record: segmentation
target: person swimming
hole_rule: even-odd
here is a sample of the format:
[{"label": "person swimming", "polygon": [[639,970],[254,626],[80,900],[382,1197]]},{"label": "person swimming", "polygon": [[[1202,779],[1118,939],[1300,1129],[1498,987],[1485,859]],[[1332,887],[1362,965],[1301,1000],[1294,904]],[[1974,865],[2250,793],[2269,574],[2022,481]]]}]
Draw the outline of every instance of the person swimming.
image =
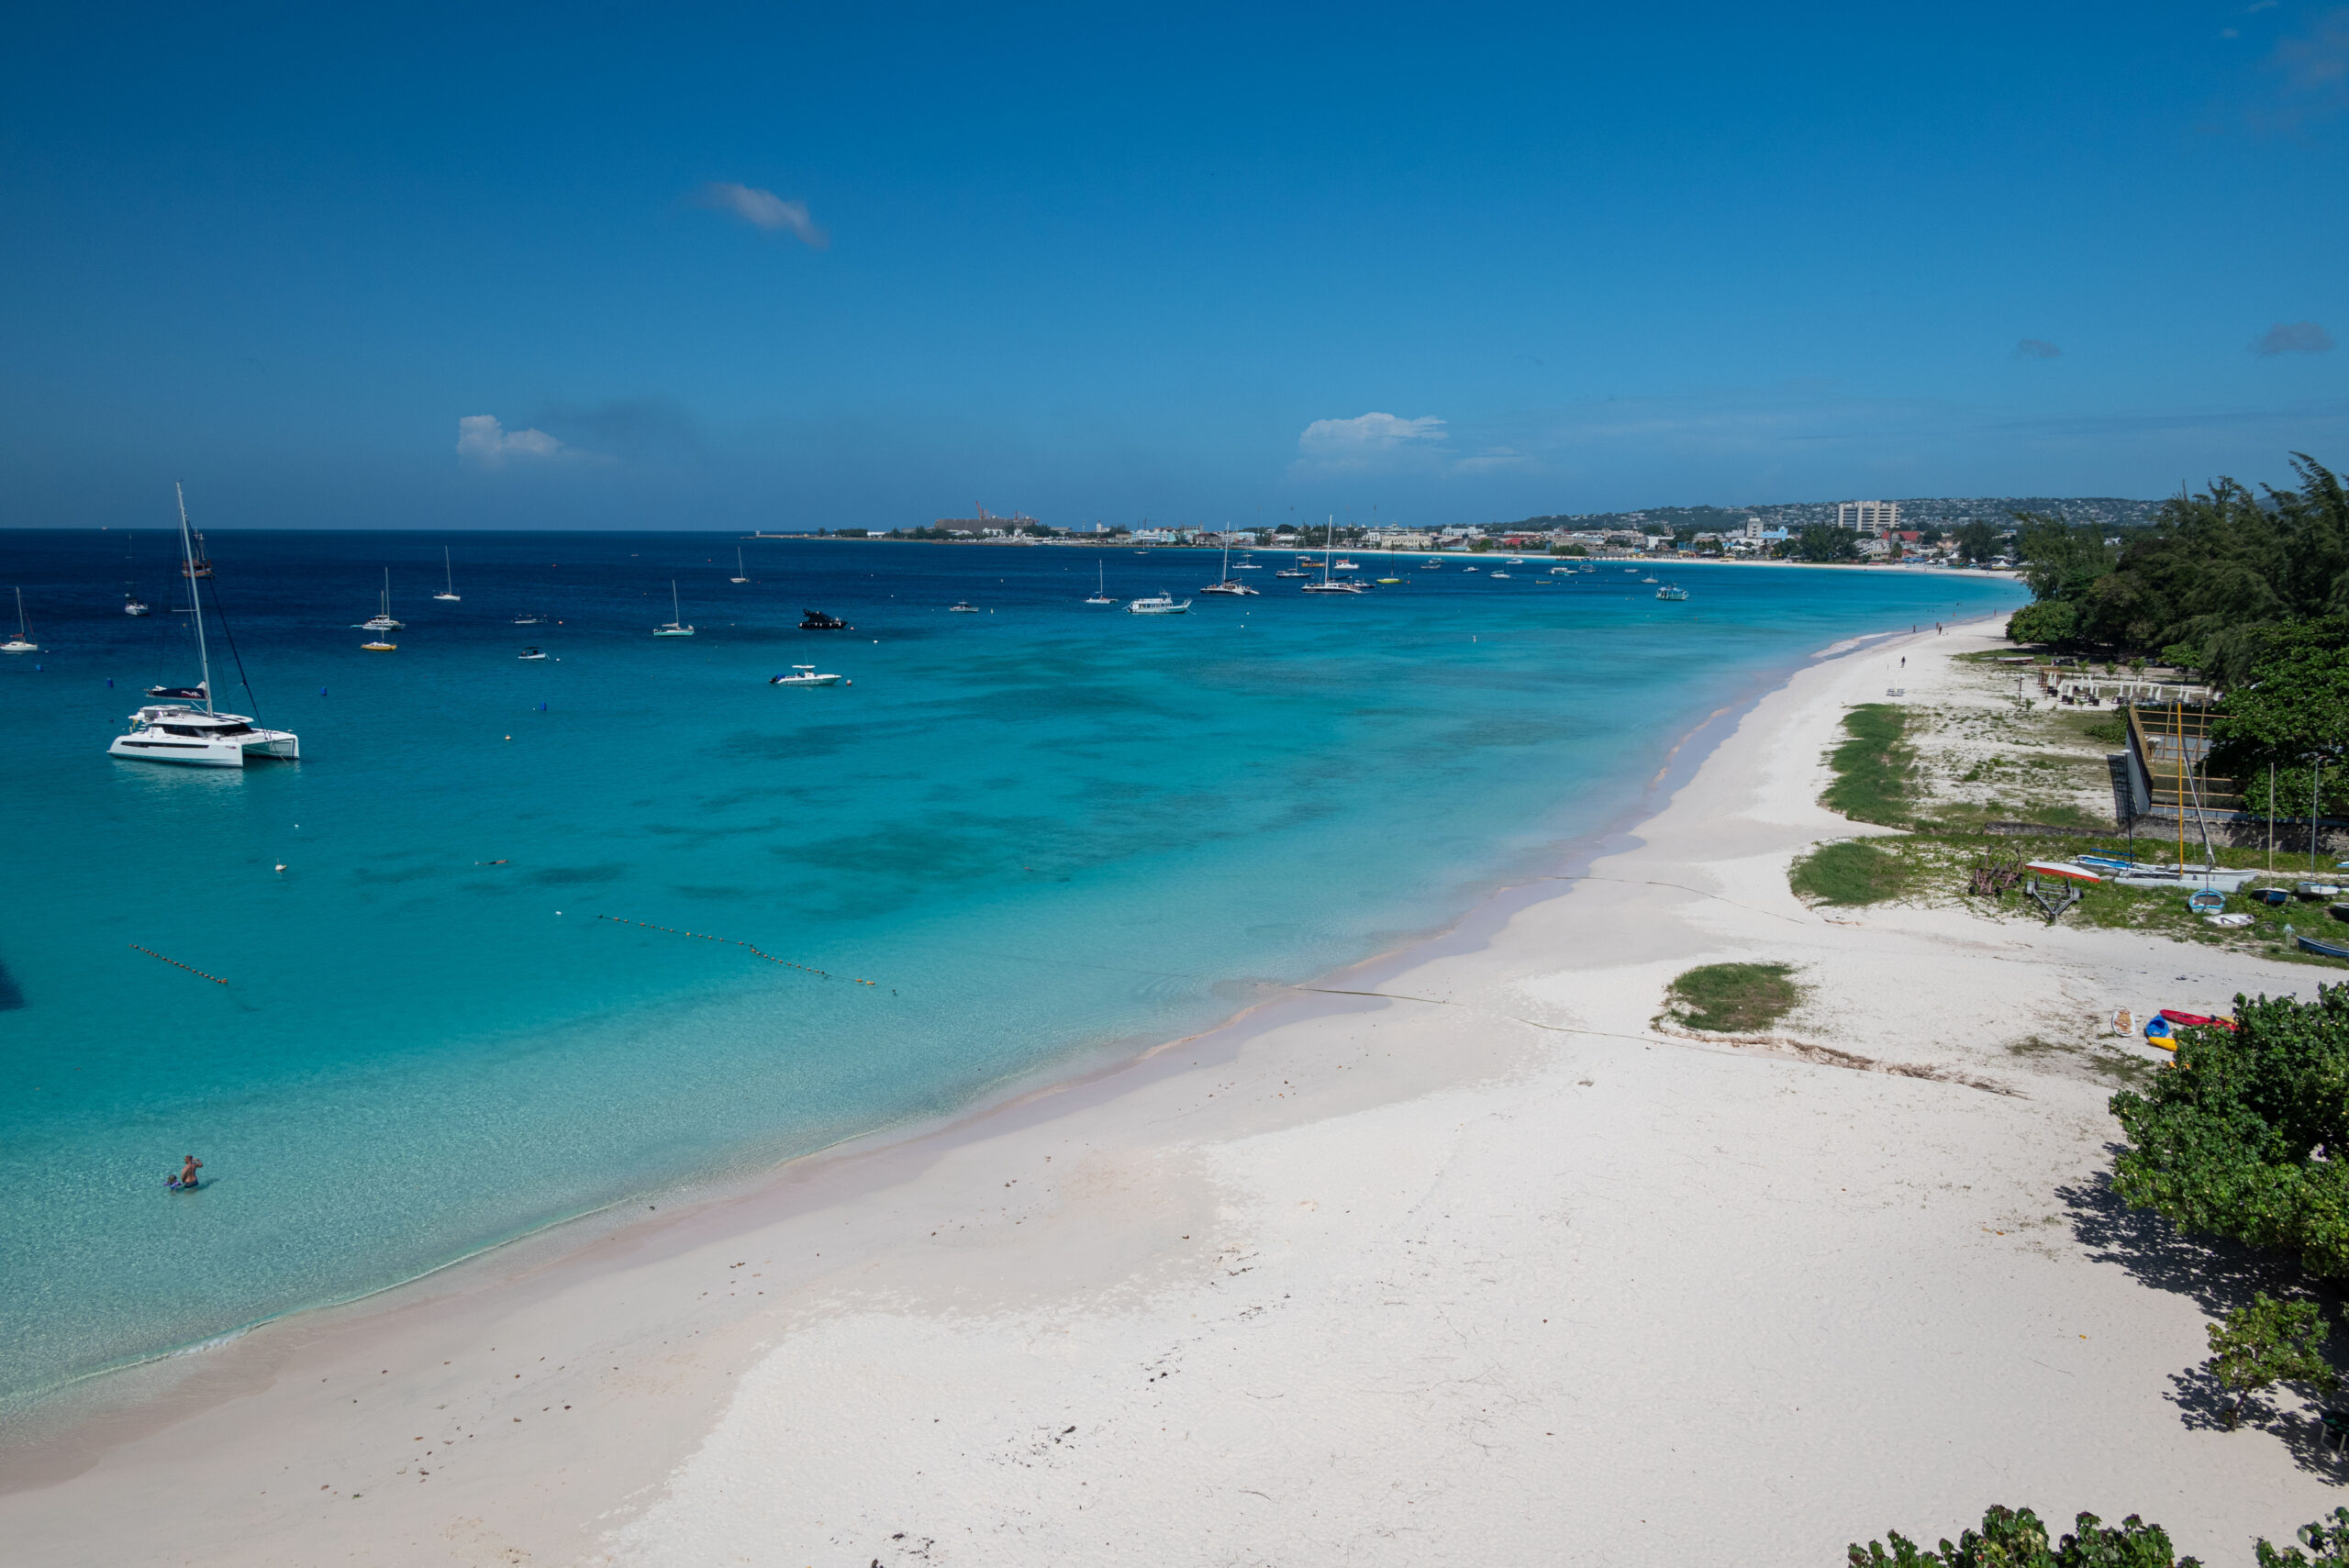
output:
[{"label": "person swimming", "polygon": [[184,1156],[184,1167],[177,1176],[169,1179],[167,1184],[172,1191],[195,1190],[198,1185],[197,1172],[204,1164],[192,1154]]}]

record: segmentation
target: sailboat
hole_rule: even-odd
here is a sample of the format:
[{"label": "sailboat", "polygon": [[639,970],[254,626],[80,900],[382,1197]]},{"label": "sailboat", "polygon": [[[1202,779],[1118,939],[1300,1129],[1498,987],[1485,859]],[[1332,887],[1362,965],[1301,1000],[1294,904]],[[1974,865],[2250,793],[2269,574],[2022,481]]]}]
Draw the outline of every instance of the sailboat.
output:
[{"label": "sailboat", "polygon": [[1118,601],[1106,594],[1106,564],[1100,564],[1098,568],[1097,592],[1095,595],[1089,596],[1083,602],[1088,605],[1099,606],[1113,605]]},{"label": "sailboat", "polygon": [[743,565],[741,553],[738,546],[738,567],[737,573],[729,580],[732,583],[738,584],[747,584],[750,580],[747,576],[746,570]]},{"label": "sailboat", "polygon": [[200,564],[182,495],[181,509],[185,575],[189,578],[202,680],[198,687],[170,690],[174,700],[145,705],[131,715],[128,730],[111,742],[108,750],[111,756],[192,765],[242,768],[249,756],[299,760],[299,742],[295,734],[257,727],[248,717],[213,711],[211,705],[208,658],[200,594],[200,580],[212,573],[195,569]]},{"label": "sailboat", "polygon": [[142,617],[150,613],[149,604],[139,599],[133,591],[126,595],[124,609],[127,616]]},{"label": "sailboat", "polygon": [[17,632],[8,641],[0,644],[0,652],[17,653],[39,651],[38,645],[30,640],[27,628],[20,587],[16,590],[16,595],[19,624]]},{"label": "sailboat", "polygon": [[1200,588],[1200,593],[1228,595],[1260,595],[1260,591],[1232,577],[1230,558],[1230,548],[1228,542],[1224,548],[1223,568],[1219,582]]},{"label": "sailboat", "polygon": [[444,547],[444,590],[432,595],[436,601],[457,602],[462,598],[453,589],[453,579],[448,547]]},{"label": "sailboat", "polygon": [[372,639],[361,645],[363,651],[396,651],[396,644],[384,639],[388,631],[401,628],[403,625],[389,615],[388,605],[388,570],[385,568],[384,584],[378,616],[362,624],[362,628],[376,633]]},{"label": "sailboat", "polygon": [[695,635],[695,628],[682,623],[675,583],[673,579],[673,621],[654,628],[652,635],[656,637],[689,637]]},{"label": "sailboat", "polygon": [[1307,582],[1301,591],[1308,593],[1358,595],[1367,592],[1366,586],[1356,580],[1334,578],[1331,574],[1334,559],[1334,517],[1332,514],[1325,529],[1325,548],[1322,576],[1319,582]]}]

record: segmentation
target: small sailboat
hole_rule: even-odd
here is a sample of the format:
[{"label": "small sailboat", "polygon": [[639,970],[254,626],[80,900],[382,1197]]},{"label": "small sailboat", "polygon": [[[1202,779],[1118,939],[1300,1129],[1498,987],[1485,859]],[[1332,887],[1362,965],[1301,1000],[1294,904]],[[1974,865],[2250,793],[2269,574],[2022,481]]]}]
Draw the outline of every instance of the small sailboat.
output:
[{"label": "small sailboat", "polygon": [[1511,574],[1507,572],[1496,569],[1489,575],[1489,580],[1508,580],[1511,579]]},{"label": "small sailboat", "polygon": [[431,595],[436,601],[457,602],[462,598],[453,589],[453,577],[448,547],[444,546],[444,590]]},{"label": "small sailboat", "polygon": [[[1333,515],[1325,532],[1325,548],[1321,579],[1318,582],[1307,582],[1301,591],[1310,594],[1329,594],[1359,595],[1368,591],[1366,586],[1358,581],[1336,578],[1331,575],[1334,560],[1334,518]],[[1299,557],[1300,561],[1309,561],[1309,557]]]},{"label": "small sailboat", "polygon": [[1219,580],[1200,589],[1200,593],[1236,596],[1262,595],[1260,591],[1230,576],[1230,547],[1227,543],[1224,551],[1223,570]]},{"label": "small sailboat", "polygon": [[682,623],[675,583],[673,579],[673,621],[655,628],[651,634],[656,637],[689,637],[695,635],[695,627]]},{"label": "small sailboat", "polygon": [[127,616],[137,617],[144,617],[150,613],[150,606],[136,595],[135,592],[126,594],[124,611]]},{"label": "small sailboat", "polygon": [[387,631],[401,628],[403,624],[391,617],[388,608],[388,572],[386,568],[378,615],[362,624],[362,628],[374,633],[373,639],[360,645],[364,651],[395,651],[397,645],[386,639]]},{"label": "small sailboat", "polygon": [[743,566],[741,552],[738,546],[738,563],[737,573],[729,581],[736,584],[747,584],[750,580]]},{"label": "small sailboat", "polygon": [[1106,564],[1099,566],[1096,595],[1087,597],[1084,602],[1088,605],[1098,606],[1113,605],[1117,601],[1106,594]]},{"label": "small sailboat", "polygon": [[16,590],[17,606],[18,612],[18,628],[11,639],[4,643],[0,643],[0,652],[19,653],[39,651],[39,646],[29,639],[23,605],[21,588]]},{"label": "small sailboat", "polygon": [[774,675],[770,679],[770,685],[803,687],[826,686],[837,684],[841,678],[838,673],[819,673],[814,665],[796,664],[791,667],[792,673]]}]

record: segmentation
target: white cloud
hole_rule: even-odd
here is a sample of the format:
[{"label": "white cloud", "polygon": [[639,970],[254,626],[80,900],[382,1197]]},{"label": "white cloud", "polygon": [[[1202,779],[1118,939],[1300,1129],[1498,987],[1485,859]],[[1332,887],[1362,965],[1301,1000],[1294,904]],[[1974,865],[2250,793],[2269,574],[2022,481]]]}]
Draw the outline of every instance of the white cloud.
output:
[{"label": "white cloud", "polygon": [[805,203],[782,199],[770,191],[727,182],[712,182],[703,186],[695,197],[700,206],[731,212],[756,228],[771,232],[787,229],[810,248],[828,249],[829,238],[824,229],[814,222]]},{"label": "white cloud", "polygon": [[2053,359],[2062,356],[2062,350],[2052,341],[2026,337],[2017,342],[2012,351],[2012,357],[2024,360],[2036,359]]},{"label": "white cloud", "polygon": [[535,460],[568,459],[586,456],[551,435],[535,428],[506,432],[497,417],[488,415],[460,417],[456,450],[460,456],[487,467],[501,466],[510,459]]},{"label": "white cloud", "polygon": [[1448,439],[1445,420],[1431,416],[1407,419],[1387,413],[1373,412],[1351,418],[1317,420],[1308,425],[1297,439],[1303,460],[1326,465],[1356,467],[1428,461],[1446,450],[1441,445]]},{"label": "white cloud", "polygon": [[2322,326],[2311,320],[2295,323],[2277,323],[2251,344],[2251,351],[2259,356],[2272,356],[2287,353],[2321,353],[2335,348],[2334,340]]}]

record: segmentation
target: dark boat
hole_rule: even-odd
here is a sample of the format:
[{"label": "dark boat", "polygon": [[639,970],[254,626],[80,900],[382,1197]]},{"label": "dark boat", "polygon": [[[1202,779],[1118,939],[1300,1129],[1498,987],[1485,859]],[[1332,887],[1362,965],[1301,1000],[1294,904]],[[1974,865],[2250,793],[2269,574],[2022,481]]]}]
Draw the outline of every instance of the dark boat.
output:
[{"label": "dark boat", "polygon": [[195,686],[152,686],[147,689],[147,694],[150,698],[203,703],[208,701],[208,691],[203,684]]},{"label": "dark boat", "polygon": [[2271,906],[2284,906],[2290,902],[2291,895],[2288,890],[2278,888],[2254,889],[2250,895],[2255,901]]},{"label": "dark boat", "polygon": [[799,624],[799,629],[852,629],[843,619],[809,608],[804,612],[804,618]]},{"label": "dark boat", "polygon": [[2304,951],[2317,955],[2349,960],[2349,944],[2326,941],[2302,935],[2297,938],[2299,947]]}]

